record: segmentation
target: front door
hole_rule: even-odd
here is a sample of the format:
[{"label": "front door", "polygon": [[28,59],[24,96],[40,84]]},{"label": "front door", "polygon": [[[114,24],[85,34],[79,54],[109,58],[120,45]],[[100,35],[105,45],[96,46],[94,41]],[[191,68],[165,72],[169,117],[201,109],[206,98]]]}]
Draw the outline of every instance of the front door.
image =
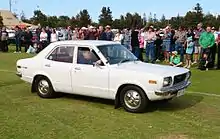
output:
[{"label": "front door", "polygon": [[94,65],[95,62],[100,61],[100,60],[99,56],[95,53],[95,51],[87,47],[78,47],[77,55],[77,59],[76,64],[74,64],[73,70],[73,74],[72,85],[74,89],[74,93],[89,96],[104,98],[109,98],[110,95],[108,93],[108,81],[109,71],[108,67],[103,65],[97,66]]}]

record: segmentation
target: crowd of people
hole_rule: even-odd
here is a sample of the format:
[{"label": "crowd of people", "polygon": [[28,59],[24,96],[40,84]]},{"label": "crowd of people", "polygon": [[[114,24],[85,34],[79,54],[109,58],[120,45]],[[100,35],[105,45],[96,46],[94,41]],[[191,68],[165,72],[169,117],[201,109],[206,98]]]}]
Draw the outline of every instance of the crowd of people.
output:
[{"label": "crowd of people", "polygon": [[[110,26],[103,27],[102,25],[97,28],[92,26],[72,29],[69,27],[60,31],[49,27],[43,28],[40,27],[36,29],[34,34],[29,28],[24,28],[22,29],[17,26],[15,28],[15,39],[16,49],[15,53],[21,53],[21,46],[25,46],[25,52],[31,52],[38,53],[50,44],[50,43],[62,40],[99,40],[114,41],[119,43],[123,45],[133,53],[137,57],[141,60],[150,63],[155,63],[161,61],[168,63],[172,66],[176,66],[177,67],[182,66],[186,68],[191,68],[191,66],[197,64],[200,70],[207,70],[211,68],[215,68],[220,69],[220,30],[218,31],[213,27],[209,27],[209,26],[205,29],[203,29],[202,23],[199,23],[195,29],[191,28],[187,29],[180,26],[178,30],[172,29],[172,26],[168,26],[164,29],[156,29],[152,26],[140,29],[141,28],[133,28],[129,29],[117,30],[117,32],[113,32]],[[8,50],[8,45],[7,41],[8,37],[8,34],[4,26],[0,31],[0,51],[7,52]],[[216,54],[218,54],[217,65],[215,65],[216,61]],[[145,59],[143,58],[143,54],[145,54]]]}]

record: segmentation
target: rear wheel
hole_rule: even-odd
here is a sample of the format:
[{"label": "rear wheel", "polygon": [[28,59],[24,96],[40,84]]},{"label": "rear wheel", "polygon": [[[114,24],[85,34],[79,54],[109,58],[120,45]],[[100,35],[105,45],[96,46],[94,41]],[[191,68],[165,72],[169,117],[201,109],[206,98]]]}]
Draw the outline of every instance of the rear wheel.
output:
[{"label": "rear wheel", "polygon": [[145,112],[148,104],[149,102],[149,101],[144,91],[140,88],[136,86],[130,85],[125,87],[124,87],[121,92],[120,95],[120,102],[121,102],[123,106],[126,111],[134,113],[138,113]]},{"label": "rear wheel", "polygon": [[38,95],[42,98],[53,98],[57,96],[57,94],[54,90],[52,85],[49,79],[43,76],[41,76],[37,78],[35,84],[36,90]]}]

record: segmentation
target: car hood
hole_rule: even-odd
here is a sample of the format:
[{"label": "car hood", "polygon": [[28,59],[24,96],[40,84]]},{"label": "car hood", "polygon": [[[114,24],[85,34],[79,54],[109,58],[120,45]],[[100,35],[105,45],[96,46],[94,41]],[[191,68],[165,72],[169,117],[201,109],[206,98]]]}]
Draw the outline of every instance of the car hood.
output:
[{"label": "car hood", "polygon": [[124,70],[129,70],[134,71],[147,73],[151,74],[155,74],[163,76],[172,76],[185,73],[189,71],[188,69],[176,67],[169,66],[165,65],[151,64],[138,61],[136,62],[129,62],[123,63],[116,65],[115,64],[115,68],[121,69]]}]

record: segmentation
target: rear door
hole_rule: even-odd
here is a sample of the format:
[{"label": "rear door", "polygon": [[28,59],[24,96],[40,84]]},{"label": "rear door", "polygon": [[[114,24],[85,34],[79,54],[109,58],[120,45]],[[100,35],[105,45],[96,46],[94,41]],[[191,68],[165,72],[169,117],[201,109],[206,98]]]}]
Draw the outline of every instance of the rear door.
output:
[{"label": "rear door", "polygon": [[73,65],[73,60],[74,46],[62,45],[58,46],[48,55],[48,57],[44,60],[43,65],[43,70],[52,81],[53,87],[54,87],[56,91],[68,93],[73,93],[71,81],[72,80],[71,77]]}]

